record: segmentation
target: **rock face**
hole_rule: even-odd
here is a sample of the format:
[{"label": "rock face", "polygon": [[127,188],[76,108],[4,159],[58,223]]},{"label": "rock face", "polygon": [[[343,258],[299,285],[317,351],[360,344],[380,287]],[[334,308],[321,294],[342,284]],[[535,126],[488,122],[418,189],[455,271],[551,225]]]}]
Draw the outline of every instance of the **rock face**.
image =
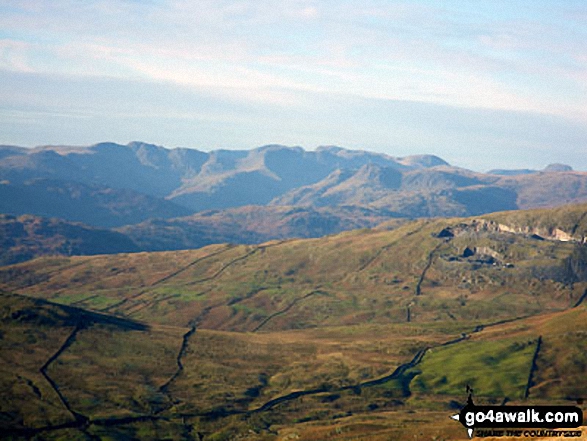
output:
[{"label": "rock face", "polygon": [[499,224],[497,226],[498,232],[505,232],[517,234],[523,234],[529,236],[536,236],[543,239],[567,242],[574,241],[572,242],[586,243],[587,239],[585,236],[581,236],[575,237],[559,228],[553,227],[555,228],[525,227],[512,227],[507,225]]},{"label": "rock face", "polygon": [[[521,235],[538,239],[552,240],[556,241],[567,242],[587,243],[587,236],[583,234],[573,235],[556,227],[550,228],[526,226],[520,227],[507,225],[491,220],[479,218],[467,223],[461,223],[454,227],[446,227],[435,235],[439,238],[450,238],[475,233],[505,233]],[[480,253],[496,257],[490,250],[482,249],[473,250],[467,249],[463,253],[475,254]]]}]

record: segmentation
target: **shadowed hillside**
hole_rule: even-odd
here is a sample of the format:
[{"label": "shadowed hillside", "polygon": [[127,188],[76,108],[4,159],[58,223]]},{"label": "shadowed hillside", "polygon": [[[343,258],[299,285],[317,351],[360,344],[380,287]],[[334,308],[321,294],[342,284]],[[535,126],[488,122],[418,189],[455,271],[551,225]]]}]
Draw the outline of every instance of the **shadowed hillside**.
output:
[{"label": "shadowed hillside", "polygon": [[[312,238],[324,236],[348,230],[372,227],[398,215],[392,212],[355,206],[329,207],[314,208],[310,207],[266,206],[249,206],[232,209],[205,211],[186,217],[163,220],[153,220],[116,229],[130,238],[144,250],[156,251],[197,248],[217,243],[253,244],[277,239],[300,238]],[[407,219],[398,218],[398,222],[407,222]]]},{"label": "shadowed hillside", "polygon": [[56,219],[48,219],[27,215],[18,217],[7,215],[0,215],[0,266],[19,262],[43,255],[64,255],[113,254],[123,252],[135,252],[140,250],[134,242],[124,235],[116,232],[89,227],[82,224],[75,224]]},{"label": "shadowed hillside", "polygon": [[0,212],[15,215],[29,214],[46,217],[54,217],[74,222],[80,222],[99,227],[111,227],[140,222],[154,217],[161,218],[167,218],[185,215],[191,212],[185,208],[165,200],[127,189],[117,189],[92,184],[88,185],[69,180],[30,179],[19,184],[8,180],[0,182]]}]

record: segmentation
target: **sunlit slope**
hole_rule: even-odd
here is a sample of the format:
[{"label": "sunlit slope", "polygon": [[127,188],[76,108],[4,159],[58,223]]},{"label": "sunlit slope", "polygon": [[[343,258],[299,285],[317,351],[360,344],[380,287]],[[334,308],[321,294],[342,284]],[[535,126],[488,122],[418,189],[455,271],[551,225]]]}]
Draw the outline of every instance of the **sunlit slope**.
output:
[{"label": "sunlit slope", "polygon": [[[232,331],[267,331],[331,325],[469,320],[480,323],[568,308],[581,301],[587,285],[587,250],[580,242],[577,229],[570,235],[579,239],[566,241],[537,235],[533,229],[515,229],[519,213],[512,214],[512,228],[504,230],[510,215],[504,212],[498,220],[479,218],[415,221],[391,231],[359,230],[319,239],[278,241],[252,246],[217,245],[189,251],[64,258],[45,258],[0,269],[1,289],[150,322]],[[566,218],[584,219],[585,205],[566,209]],[[556,210],[544,212],[552,218]],[[535,226],[545,217],[533,219]]]},{"label": "sunlit slope", "polygon": [[532,231],[546,236],[555,237],[558,233],[560,238],[567,238],[567,235],[579,241],[584,241],[587,236],[587,204],[578,204],[559,207],[555,209],[543,209],[512,211],[483,215],[483,218],[499,222],[519,231]]},{"label": "sunlit slope", "polygon": [[584,306],[483,327],[468,322],[372,324],[257,333],[246,333],[154,326],[16,296],[0,295],[2,344],[2,425],[4,432],[25,437],[36,434],[46,439],[74,438],[88,436],[143,439],[189,439],[196,432],[205,440],[229,439],[254,432],[252,439],[283,439],[294,431],[302,439],[348,439],[360,435],[375,439],[413,439],[414,433],[458,439],[463,428],[446,416],[464,402],[466,383],[474,387],[478,403],[522,402],[526,396],[535,402],[568,402],[586,394],[584,376],[587,324],[587,310]]},{"label": "sunlit slope", "polygon": [[[7,399],[1,409],[2,426],[17,430],[77,431],[90,427],[94,434],[115,433],[121,436],[165,436],[166,431],[183,433],[189,425],[211,436],[229,426],[237,432],[275,427],[286,436],[293,426],[317,440],[327,432],[332,418],[342,421],[340,434],[367,431],[402,439],[416,423],[399,409],[424,409],[423,421],[439,430],[435,420],[461,399],[465,383],[473,386],[482,400],[572,400],[585,394],[585,301],[587,290],[585,232],[586,206],[507,213],[477,218],[416,221],[392,230],[360,230],[320,239],[277,241],[254,246],[217,245],[190,251],[65,258],[45,258],[0,269],[1,290],[50,300],[56,304],[2,295],[2,389]],[[391,412],[405,426],[367,421],[372,413]]]},{"label": "sunlit slope", "polygon": [[60,426],[82,427],[89,419],[126,417],[149,413],[158,402],[165,403],[166,396],[157,390],[177,370],[176,359],[185,329],[152,328],[145,324],[19,296],[2,294],[0,298],[1,305],[0,328],[1,338],[0,378],[3,400],[0,408],[1,424],[5,430],[21,430]]},{"label": "sunlit slope", "polygon": [[0,341],[0,376],[3,400],[0,410],[2,434],[27,438],[35,434],[47,439],[91,434],[97,436],[118,434],[137,439],[158,439],[162,432],[179,436],[196,429],[210,435],[228,424],[226,418],[238,417],[238,427],[245,431],[253,425],[253,414],[262,419],[268,415],[277,422],[285,417],[272,411],[281,403],[296,401],[295,392],[309,394],[358,386],[373,379],[387,375],[412,358],[414,353],[453,338],[471,325],[422,326],[418,325],[371,325],[255,334],[189,329],[167,326],[154,326],[15,295],[1,294]]},{"label": "sunlit slope", "polygon": [[[587,308],[580,306],[563,312],[551,313],[490,326],[465,334],[463,338],[436,345],[428,345],[428,349],[419,361],[387,381],[366,382],[359,388],[345,390],[335,389],[283,403],[273,412],[280,412],[285,421],[277,439],[317,440],[321,439],[346,440],[361,438],[376,440],[447,439],[468,439],[461,425],[448,418],[465,404],[467,384],[474,389],[476,404],[575,404],[587,393],[584,375],[587,342],[584,338],[587,327]],[[550,388],[545,385],[557,385]]]},{"label": "sunlit slope", "polygon": [[587,307],[582,305],[567,311],[536,316],[523,320],[485,329],[484,332],[475,336],[486,341],[495,341],[507,338],[522,339],[526,337],[533,339],[540,339],[540,344],[537,349],[535,365],[528,391],[529,398],[535,400],[557,398],[573,400],[587,397],[587,381],[585,381],[585,374],[587,367]]}]

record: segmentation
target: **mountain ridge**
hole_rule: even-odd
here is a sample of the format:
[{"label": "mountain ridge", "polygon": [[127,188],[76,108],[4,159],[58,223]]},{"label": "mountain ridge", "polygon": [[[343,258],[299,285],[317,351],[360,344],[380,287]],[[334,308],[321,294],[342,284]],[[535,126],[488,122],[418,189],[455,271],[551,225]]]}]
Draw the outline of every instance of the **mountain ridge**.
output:
[{"label": "mountain ridge", "polygon": [[[142,142],[131,142],[126,145],[105,142],[86,147],[69,146],[44,146],[28,149],[11,146],[0,146],[0,212],[15,215],[28,214],[84,223],[101,228],[120,228],[151,221],[152,227],[165,224],[166,218],[176,227],[184,221],[171,220],[210,210],[229,210],[214,215],[217,225],[207,222],[209,229],[219,227],[217,239],[240,239],[234,234],[227,236],[220,226],[233,224],[234,208],[257,206],[280,225],[286,225],[291,219],[285,213],[282,219],[275,218],[278,206],[302,206],[313,224],[320,218],[333,229],[317,228],[324,234],[335,233],[346,227],[372,226],[371,215],[405,218],[478,215],[498,211],[555,206],[587,201],[587,172],[572,171],[566,166],[555,164],[535,173],[506,175],[481,173],[453,166],[435,155],[417,155],[402,157],[332,146],[322,146],[313,151],[273,144],[250,150],[216,150],[208,152],[185,148],[170,149]],[[246,224],[234,229],[243,233],[240,244],[276,236],[268,223],[266,232],[258,231],[258,222],[253,236],[248,233]],[[289,229],[291,238],[314,236],[299,219],[300,229]],[[354,206],[354,220],[350,223],[349,210],[337,210],[344,207]],[[360,211],[365,210],[367,218],[356,223]],[[210,240],[214,240],[214,234],[208,234]]]}]

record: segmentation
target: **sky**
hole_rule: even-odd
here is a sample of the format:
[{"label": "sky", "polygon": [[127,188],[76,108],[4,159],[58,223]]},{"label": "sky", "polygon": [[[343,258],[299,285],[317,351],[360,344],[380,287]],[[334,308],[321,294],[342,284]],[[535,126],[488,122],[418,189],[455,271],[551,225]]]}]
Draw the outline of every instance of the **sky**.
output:
[{"label": "sky", "polygon": [[552,162],[566,163],[579,170],[587,170],[587,3],[583,0],[450,1],[240,0],[70,0],[1,0],[0,5],[0,143],[12,145],[88,145],[104,141],[124,143],[137,140],[168,147],[245,149],[276,143],[313,149],[323,144],[375,151],[397,156],[426,153],[435,154],[455,165],[481,171],[497,168],[542,168]]}]

